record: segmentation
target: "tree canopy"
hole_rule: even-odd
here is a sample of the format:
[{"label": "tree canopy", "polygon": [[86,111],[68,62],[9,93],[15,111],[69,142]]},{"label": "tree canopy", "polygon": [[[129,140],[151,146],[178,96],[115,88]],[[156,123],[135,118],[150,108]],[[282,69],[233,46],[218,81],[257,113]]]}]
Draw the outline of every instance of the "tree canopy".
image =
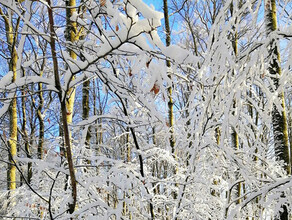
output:
[{"label": "tree canopy", "polygon": [[292,61],[292,3],[288,0],[225,0],[161,0],[162,9],[138,0],[0,0],[0,218],[46,219],[288,219],[292,217],[291,176],[292,154],[292,86],[291,67]]}]

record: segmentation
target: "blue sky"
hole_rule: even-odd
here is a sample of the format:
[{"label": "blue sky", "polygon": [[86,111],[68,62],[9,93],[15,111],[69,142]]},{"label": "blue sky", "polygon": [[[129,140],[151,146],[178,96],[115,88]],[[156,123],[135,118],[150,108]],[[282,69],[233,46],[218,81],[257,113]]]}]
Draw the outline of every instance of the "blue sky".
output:
[{"label": "blue sky", "polygon": [[143,0],[143,2],[144,2],[149,5],[150,5],[152,4],[155,8],[156,10],[161,11],[162,11],[163,5],[163,0]]},{"label": "blue sky", "polygon": [[[150,6],[151,4],[154,6],[155,10],[159,11],[163,13],[163,0],[142,0],[142,1]],[[180,25],[176,22],[175,17],[176,16],[171,16],[170,19],[170,24],[171,32],[172,39],[171,37],[172,44],[175,40],[175,33],[171,31],[173,31],[178,30]],[[158,28],[158,33],[163,40],[165,38],[164,27],[164,18],[163,20],[162,18],[161,23],[162,21],[161,26],[162,27]],[[171,4],[171,0],[168,0],[168,6],[172,5]],[[173,13],[171,12],[173,11],[169,9],[169,14]]]}]

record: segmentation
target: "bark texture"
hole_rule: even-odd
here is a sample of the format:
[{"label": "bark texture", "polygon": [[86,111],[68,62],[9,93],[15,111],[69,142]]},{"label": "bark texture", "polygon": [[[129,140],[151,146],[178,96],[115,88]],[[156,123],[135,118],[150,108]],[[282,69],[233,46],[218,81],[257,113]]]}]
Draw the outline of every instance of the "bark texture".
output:
[{"label": "bark texture", "polygon": [[[281,74],[281,67],[280,62],[281,64],[280,56],[277,39],[271,37],[269,52],[269,73],[274,76],[273,78],[274,88],[274,92],[278,94],[278,99],[281,101],[282,111],[279,111],[275,104],[273,107],[272,114],[273,131],[274,135],[274,140],[275,152],[278,160],[283,160],[285,163],[285,169],[288,175],[291,175],[291,170],[289,150],[289,142],[288,133],[287,118],[286,114],[285,105],[284,95],[283,91],[279,91],[279,78]],[[271,36],[273,32],[277,30],[276,0],[266,0],[265,5],[265,15],[267,31],[267,35]]]},{"label": "bark texture", "polygon": [[77,198],[77,187],[75,174],[71,149],[70,132],[69,134],[68,122],[66,104],[66,98],[62,96],[62,89],[59,76],[58,65],[56,50],[55,36],[56,36],[54,29],[54,24],[53,13],[50,0],[47,0],[48,6],[49,25],[51,34],[50,41],[51,50],[53,62],[53,68],[54,72],[55,84],[56,88],[59,92],[58,91],[59,100],[61,104],[61,111],[63,127],[64,137],[65,141],[66,155],[69,167],[69,172],[72,191],[72,201],[68,204],[69,208],[68,210],[71,215],[74,212],[76,204]]},{"label": "bark texture", "polygon": [[[7,173],[7,179],[8,183],[7,186],[8,190],[12,190],[16,189],[16,167],[12,164],[14,164],[14,158],[17,153],[17,104],[16,95],[12,98],[9,109],[9,117],[10,121],[9,136],[9,161]],[[0,15],[4,20],[6,33],[6,37],[10,54],[9,67],[9,71],[12,71],[13,75],[12,76],[12,83],[16,80],[17,71],[16,73],[16,66],[18,58],[16,48],[17,32],[15,32],[13,27],[12,20],[8,15],[4,14],[0,8]],[[19,22],[18,18],[15,29],[17,29]],[[16,92],[15,90],[10,92]]]},{"label": "bark texture", "polygon": [[[289,146],[287,119],[285,105],[284,95],[283,91],[279,91],[279,78],[281,74],[281,62],[279,49],[278,44],[278,40],[273,36],[273,32],[277,30],[277,16],[276,11],[277,9],[275,0],[265,0],[265,20],[266,26],[267,36],[271,39],[269,47],[269,73],[275,77],[272,78],[274,85],[274,92],[278,94],[278,99],[281,103],[282,111],[279,111],[275,104],[273,105],[272,116],[273,129],[274,137],[274,143],[275,153],[278,160],[284,161],[284,168],[289,176],[291,173],[291,166]],[[288,220],[289,216],[288,209],[286,205],[282,205],[282,210],[279,214],[281,220]],[[285,197],[284,193],[282,196]]]}]

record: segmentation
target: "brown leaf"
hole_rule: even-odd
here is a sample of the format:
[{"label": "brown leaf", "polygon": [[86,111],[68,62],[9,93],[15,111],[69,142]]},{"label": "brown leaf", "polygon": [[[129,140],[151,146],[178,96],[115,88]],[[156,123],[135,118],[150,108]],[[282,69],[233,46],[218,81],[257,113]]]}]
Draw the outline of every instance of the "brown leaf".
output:
[{"label": "brown leaf", "polygon": [[128,72],[129,76],[130,76],[134,75],[132,73],[131,67],[129,70],[129,74]]},{"label": "brown leaf", "polygon": [[106,0],[100,0],[100,5],[101,7],[106,5]]},{"label": "brown leaf", "polygon": [[119,30],[119,26],[117,24],[115,30],[118,31]]},{"label": "brown leaf", "polygon": [[160,89],[159,85],[158,85],[155,83],[150,91],[150,92],[154,92],[154,94],[158,94],[158,93]]}]

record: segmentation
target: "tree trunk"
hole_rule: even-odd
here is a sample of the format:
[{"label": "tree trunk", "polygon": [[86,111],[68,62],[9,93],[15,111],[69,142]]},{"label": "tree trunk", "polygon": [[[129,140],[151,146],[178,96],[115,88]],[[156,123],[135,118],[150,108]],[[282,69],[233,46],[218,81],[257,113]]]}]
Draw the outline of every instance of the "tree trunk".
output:
[{"label": "tree trunk", "polygon": [[[234,32],[232,40],[232,44],[234,55],[236,58],[238,55],[238,34],[234,27],[232,28]],[[232,127],[232,132],[231,137],[233,146],[235,150],[239,150],[239,139],[238,134],[235,128],[236,127]],[[240,198],[242,189],[242,183],[239,182],[237,185],[236,190],[236,196],[239,198]],[[233,16],[234,10],[233,2],[231,2],[230,9],[231,16]],[[236,100],[233,101],[233,106],[234,110],[232,114],[235,115],[236,104]],[[238,205],[241,201],[241,199],[237,199],[237,203]],[[239,179],[239,174],[237,174],[237,179]],[[237,20],[237,18],[235,21],[236,24]],[[234,70],[233,72],[233,77],[234,75]]]},{"label": "tree trunk", "polygon": [[[76,13],[76,0],[67,0],[66,3],[66,32],[65,36],[67,41],[71,42],[69,46],[68,45],[68,50],[71,58],[75,60],[77,59],[77,55],[72,48],[73,47],[73,43],[77,41],[79,38],[81,31],[82,33],[81,29],[78,33],[77,24],[75,21],[70,20],[71,16],[72,18],[73,13]],[[73,123],[72,122],[74,106],[75,94],[75,88],[70,88],[67,92],[66,106],[67,110],[66,116],[68,125],[69,124]],[[74,76],[73,75],[72,80],[74,80]]]},{"label": "tree trunk", "polygon": [[[285,163],[285,169],[288,175],[291,174],[290,158],[289,151],[289,145],[288,132],[287,119],[286,115],[285,106],[284,94],[281,90],[278,95],[278,99],[281,100],[281,104],[283,109],[282,112],[279,112],[275,105],[273,106],[272,117],[274,137],[275,152],[278,160],[283,160]],[[281,68],[280,63],[281,63],[279,50],[278,45],[277,39],[272,39],[270,43],[269,57],[270,61],[269,68],[269,74],[276,76],[272,78],[276,91],[279,87],[279,77],[281,74]],[[275,0],[266,0],[265,5],[265,15],[267,30],[267,35],[270,35],[272,32],[277,30],[276,4]]]},{"label": "tree trunk", "polygon": [[[16,189],[16,168],[13,164],[14,157],[16,156],[17,152],[17,104],[16,95],[14,95],[14,97],[11,102],[9,107],[10,125],[9,132],[10,130],[9,145],[9,161],[7,175],[8,186],[8,190],[12,190]],[[15,33],[14,32],[12,22],[12,18],[10,21],[9,19],[1,10],[0,13],[4,20],[6,33],[6,36],[11,57],[10,59],[9,66],[9,70],[13,72],[12,81],[13,83],[16,79],[16,66],[18,58],[17,53],[15,46],[17,38],[17,34]]]},{"label": "tree trunk", "polygon": [[[43,153],[44,135],[44,120],[42,114],[43,104],[44,106],[43,90],[42,92],[43,87],[42,83],[39,83],[38,86],[39,94],[39,98],[40,102],[37,110],[37,114],[39,122],[39,133],[38,150],[37,148],[38,155],[38,159],[43,159]],[[41,77],[43,74],[43,70],[41,70],[40,75]]]},{"label": "tree trunk", "polygon": [[[88,77],[84,77],[84,79],[82,91],[82,119],[84,120],[88,119],[89,115],[89,93],[90,83],[89,79],[86,78]],[[91,136],[90,133],[90,129],[88,129],[88,131],[86,135],[86,140],[85,142],[87,146],[90,144],[90,140]]]},{"label": "tree trunk", "polygon": [[[172,154],[175,160],[176,159],[175,144],[174,127],[174,123],[173,104],[174,106],[172,95],[172,85],[170,85],[167,90],[168,90],[168,122],[170,129],[170,136],[169,140]],[[167,48],[171,44],[169,19],[168,8],[168,4],[167,0],[163,0],[164,13],[165,23],[166,40],[166,44]],[[167,67],[167,71],[170,71],[171,64],[169,59],[166,62]],[[174,176],[177,172],[177,167],[174,167],[173,170],[173,171]],[[173,192],[173,198],[176,199],[177,197],[177,193],[175,192]],[[172,77],[171,73],[168,73],[168,77],[172,82]]]},{"label": "tree trunk", "polygon": [[[272,115],[272,119],[274,138],[274,145],[276,157],[277,159],[285,162],[284,168],[288,176],[291,174],[291,169],[289,149],[288,129],[287,124],[287,120],[285,108],[285,102],[284,95],[283,91],[279,91],[278,98],[281,102],[282,110],[280,113],[275,105],[273,105]],[[279,87],[279,78],[281,74],[281,64],[279,48],[277,39],[271,39],[269,51],[269,73],[275,76],[272,78],[276,91]],[[271,33],[277,30],[276,0],[265,0],[265,19],[267,34],[269,38]],[[283,210],[280,214],[280,219],[289,219],[289,214],[286,205],[282,205]]]},{"label": "tree trunk", "polygon": [[[89,95],[90,85],[90,81],[85,75],[83,79],[82,98],[82,119],[84,120],[88,119],[89,115],[90,108],[89,105]],[[79,36],[75,37],[75,39],[73,39],[74,36],[71,37],[71,42],[73,42],[79,38],[81,39],[79,40],[85,40],[84,27],[81,27],[79,31]],[[90,129],[88,129],[88,131],[86,135],[86,142],[85,140],[86,145],[89,145],[90,143],[91,134],[90,133]],[[81,17],[83,17],[83,13],[85,13],[85,9],[82,5],[81,8]],[[70,24],[74,27],[75,31],[73,32],[76,33],[77,32],[77,28],[76,24]],[[83,2],[85,1],[81,0],[81,4],[85,3]],[[73,13],[72,11],[71,13]],[[70,22],[72,23],[72,21]],[[76,34],[74,35],[76,36]],[[72,58],[74,58],[73,56]],[[80,12],[79,13],[80,15]],[[69,24],[68,25],[69,27]]]},{"label": "tree trunk", "polygon": [[[26,128],[27,123],[26,110],[26,88],[24,85],[22,88],[22,99],[21,97],[22,103],[22,131],[24,140],[25,150],[25,151],[27,158],[31,158],[30,145],[29,141],[29,137]],[[30,162],[28,162],[27,173],[27,180],[29,184],[31,183],[32,173],[32,163]],[[23,75],[24,77],[25,73],[23,70]]]},{"label": "tree trunk", "polygon": [[56,88],[58,91],[59,100],[61,105],[61,112],[63,125],[63,129],[66,149],[66,154],[69,167],[69,172],[71,181],[72,193],[72,201],[70,201],[68,205],[69,207],[68,211],[71,215],[74,212],[76,204],[77,196],[77,185],[76,181],[74,168],[72,155],[71,150],[71,146],[70,135],[69,131],[67,114],[66,103],[66,97],[62,97],[62,89],[59,76],[58,65],[56,50],[55,40],[55,36],[53,14],[50,0],[47,0],[48,6],[48,15],[49,19],[50,35],[51,33],[50,39],[50,43],[53,62],[53,68],[54,72],[55,84]]}]

